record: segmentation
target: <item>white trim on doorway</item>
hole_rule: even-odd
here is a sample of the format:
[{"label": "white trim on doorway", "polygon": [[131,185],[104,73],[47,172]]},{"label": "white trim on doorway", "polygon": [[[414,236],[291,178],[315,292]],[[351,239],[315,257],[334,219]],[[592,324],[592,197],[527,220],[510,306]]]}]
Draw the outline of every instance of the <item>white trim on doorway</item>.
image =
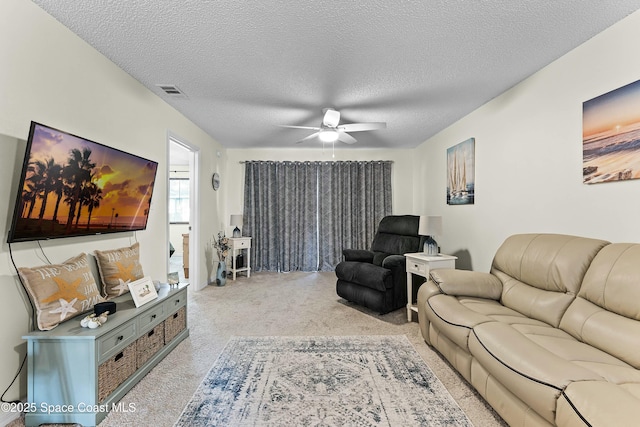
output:
[{"label": "white trim on doorway", "polygon": [[[190,226],[189,247],[189,281],[196,290],[200,290],[207,285],[206,280],[202,280],[200,271],[201,262],[200,249],[200,202],[198,197],[200,186],[199,178],[200,160],[200,148],[169,131],[167,133],[167,167],[167,200],[169,200],[169,172],[171,164],[170,159],[170,148],[171,144],[176,144],[187,150],[188,154],[190,190],[190,218],[189,222]],[[169,221],[167,221],[167,239],[169,239]],[[167,269],[170,265],[167,261]]]}]

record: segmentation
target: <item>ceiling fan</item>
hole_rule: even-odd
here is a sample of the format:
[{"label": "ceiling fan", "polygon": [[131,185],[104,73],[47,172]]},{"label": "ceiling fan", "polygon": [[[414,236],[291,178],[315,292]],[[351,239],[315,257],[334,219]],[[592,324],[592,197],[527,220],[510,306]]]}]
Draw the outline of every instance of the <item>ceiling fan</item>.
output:
[{"label": "ceiling fan", "polygon": [[313,130],[317,131],[295,143],[301,143],[317,137],[323,142],[333,143],[339,140],[350,145],[358,141],[346,132],[355,132],[382,129],[386,128],[386,122],[354,123],[339,125],[340,117],[340,112],[332,108],[327,108],[323,109],[324,115],[320,127],[280,125],[282,127]]}]

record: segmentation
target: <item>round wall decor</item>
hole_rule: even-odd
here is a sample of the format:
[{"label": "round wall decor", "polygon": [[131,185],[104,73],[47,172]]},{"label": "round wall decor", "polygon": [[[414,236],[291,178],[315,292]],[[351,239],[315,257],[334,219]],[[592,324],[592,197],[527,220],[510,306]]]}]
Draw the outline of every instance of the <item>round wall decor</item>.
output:
[{"label": "round wall decor", "polygon": [[220,185],[220,175],[216,172],[215,172],[212,177],[212,185],[213,189],[217,191],[219,189]]}]

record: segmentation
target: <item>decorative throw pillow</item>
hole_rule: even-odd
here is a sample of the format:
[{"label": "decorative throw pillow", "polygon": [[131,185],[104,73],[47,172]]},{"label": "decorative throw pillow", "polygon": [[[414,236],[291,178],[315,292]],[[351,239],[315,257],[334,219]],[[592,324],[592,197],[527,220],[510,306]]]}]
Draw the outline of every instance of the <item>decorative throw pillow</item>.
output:
[{"label": "decorative throw pillow", "polygon": [[97,263],[101,278],[103,294],[105,298],[110,299],[129,292],[128,284],[132,281],[140,279],[144,277],[142,267],[139,261],[139,243],[136,243],[131,246],[107,251],[95,251]]},{"label": "decorative throw pillow", "polygon": [[100,293],[90,268],[87,255],[83,253],[60,264],[54,264],[31,268],[17,268],[37,312],[37,322],[39,330],[49,330],[54,328],[63,321],[92,309],[95,304],[104,300]]}]

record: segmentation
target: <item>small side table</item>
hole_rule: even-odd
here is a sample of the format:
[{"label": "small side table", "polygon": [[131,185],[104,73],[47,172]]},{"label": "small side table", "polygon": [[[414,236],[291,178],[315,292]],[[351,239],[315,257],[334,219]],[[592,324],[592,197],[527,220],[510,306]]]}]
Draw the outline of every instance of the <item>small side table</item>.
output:
[{"label": "small side table", "polygon": [[441,269],[455,269],[455,261],[457,257],[449,255],[428,255],[422,253],[411,253],[405,254],[406,260],[407,284],[407,296],[408,300],[407,307],[407,318],[410,323],[412,320],[412,311],[417,312],[419,308],[413,302],[413,283],[412,278],[413,274],[429,279],[430,270]]},{"label": "small side table", "polygon": [[[231,256],[232,258],[230,271],[233,275],[233,280],[236,281],[236,274],[243,271],[247,273],[247,277],[250,277],[250,259],[251,237],[241,237],[239,238],[229,238],[229,243],[231,251]],[[246,266],[241,268],[237,268],[236,263],[236,252],[244,250],[246,249]]]}]

